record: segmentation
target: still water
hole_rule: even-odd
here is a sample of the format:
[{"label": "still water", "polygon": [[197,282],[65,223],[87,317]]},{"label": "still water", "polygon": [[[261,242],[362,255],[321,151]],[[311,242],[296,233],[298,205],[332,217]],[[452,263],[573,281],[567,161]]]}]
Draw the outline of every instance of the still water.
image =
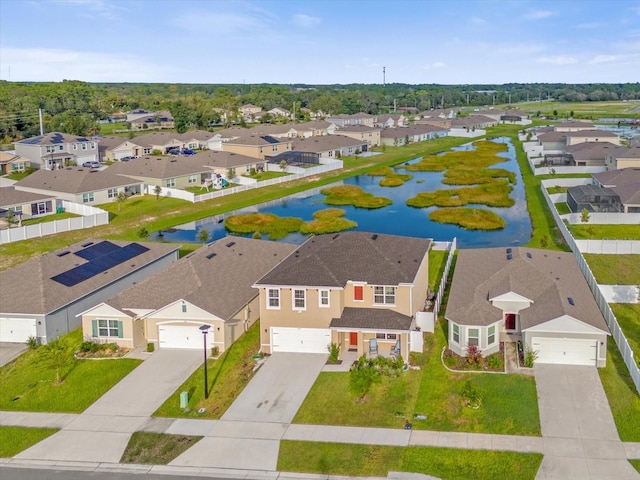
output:
[{"label": "still water", "polygon": [[[377,210],[360,209],[350,206],[339,206],[346,211],[345,217],[359,224],[354,230],[428,238],[440,241],[448,241],[457,236],[459,247],[494,247],[526,244],[531,236],[531,225],[527,209],[522,179],[515,156],[515,149],[508,138],[501,138],[494,141],[508,144],[508,151],[499,154],[505,161],[493,166],[516,172],[517,182],[511,194],[516,203],[511,208],[493,208],[480,205],[469,205],[469,207],[485,208],[496,213],[506,220],[506,226],[503,230],[491,231],[469,231],[453,225],[435,223],[429,220],[429,213],[438,207],[419,209],[406,206],[406,201],[420,192],[452,187],[441,183],[443,178],[443,172],[407,172],[414,176],[402,186],[393,188],[378,186],[381,177],[361,175],[331,185],[356,185],[373,194],[391,199],[393,204]],[[200,228],[206,229],[214,240],[228,235],[223,225],[224,218],[234,215],[254,212],[269,213],[284,217],[298,217],[306,221],[313,220],[312,212],[330,207],[324,203],[325,196],[319,193],[319,188],[267,203],[177,226],[168,231],[161,232],[165,241],[189,243],[197,242],[196,235]],[[301,234],[292,234],[281,240],[291,243],[302,243],[307,237]],[[469,144],[456,149],[473,150]],[[397,168],[398,173],[408,173],[401,168]]]}]

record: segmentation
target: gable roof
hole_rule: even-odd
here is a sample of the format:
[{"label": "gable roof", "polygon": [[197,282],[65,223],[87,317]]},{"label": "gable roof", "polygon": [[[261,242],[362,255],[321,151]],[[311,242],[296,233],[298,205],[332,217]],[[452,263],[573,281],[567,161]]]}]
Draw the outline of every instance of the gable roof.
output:
[{"label": "gable roof", "polygon": [[630,167],[618,170],[612,170],[596,173],[592,175],[601,185],[612,187],[620,185],[633,184],[640,183],[640,167]]},{"label": "gable roof", "polygon": [[428,253],[432,240],[427,239],[353,231],[330,235],[320,235],[311,237],[284,261],[258,281],[255,285],[286,285],[344,287],[349,281],[364,282],[377,285],[397,285],[403,283],[412,284],[424,258]]},{"label": "gable roof", "polygon": [[157,310],[181,298],[225,320],[230,319],[259,293],[252,286],[254,281],[266,273],[290,254],[297,246],[292,244],[239,237],[225,237],[200,248],[191,254],[150,277],[105,301],[109,305],[122,311],[129,309],[146,309]]},{"label": "gable roof", "polygon": [[74,143],[89,142],[90,140],[86,137],[67,134],[59,132],[49,132],[49,133],[25,139],[15,142],[16,144],[37,145],[49,145],[69,143]]},{"label": "gable roof", "polygon": [[316,136],[305,138],[298,137],[293,140],[293,150],[319,153],[331,150],[352,147],[360,147],[367,144],[366,140],[360,140],[342,135],[326,135],[322,136]]},{"label": "gable roof", "polygon": [[44,195],[36,193],[17,190],[12,186],[0,187],[0,207],[3,207],[21,204],[25,204],[31,202],[35,202],[43,200],[47,200],[55,198],[55,195]]},{"label": "gable roof", "polygon": [[563,315],[568,315],[605,332],[609,331],[592,294],[572,253],[551,251],[521,247],[511,247],[512,259],[507,259],[506,248],[464,249],[459,251],[445,316],[449,320],[459,324],[484,326],[501,320],[502,311],[490,304],[489,299],[504,293],[513,292],[534,301],[529,307],[520,311],[520,323],[523,330]]},{"label": "gable roof", "polygon": [[126,261],[119,263],[72,286],[67,286],[52,278],[56,276],[90,263],[87,250],[105,241],[95,240],[87,240],[38,257],[4,271],[0,271],[0,284],[3,290],[3,297],[1,309],[3,313],[46,314],[54,311],[136,271],[150,263],[177,250],[179,246],[174,244],[129,242],[110,240],[106,242],[109,247],[120,248],[134,246],[143,251]]},{"label": "gable roof", "polygon": [[15,187],[20,190],[22,187],[55,192],[59,192],[75,194],[98,191],[116,187],[133,185],[137,182],[129,178],[117,175],[117,168],[115,169],[111,166],[101,171],[93,170],[89,168],[75,167],[67,167],[63,169],[55,170],[46,170],[40,169],[16,183]]}]

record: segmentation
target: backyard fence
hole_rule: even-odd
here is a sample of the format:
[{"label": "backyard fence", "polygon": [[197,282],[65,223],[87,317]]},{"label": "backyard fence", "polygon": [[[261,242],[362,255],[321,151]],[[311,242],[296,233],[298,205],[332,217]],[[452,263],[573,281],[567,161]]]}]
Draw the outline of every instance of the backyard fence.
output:
[{"label": "backyard fence", "polygon": [[[574,239],[558,213],[547,191],[544,187],[542,191],[549,208],[559,229],[574,255],[581,270],[592,292],[600,310],[610,330],[614,340],[628,369],[637,391],[640,393],[640,369],[637,362],[634,357],[634,353],[622,331],[618,322],[605,297],[600,290],[596,280],[577,243]],[[602,240],[599,242],[624,242],[622,241],[606,241]]]}]

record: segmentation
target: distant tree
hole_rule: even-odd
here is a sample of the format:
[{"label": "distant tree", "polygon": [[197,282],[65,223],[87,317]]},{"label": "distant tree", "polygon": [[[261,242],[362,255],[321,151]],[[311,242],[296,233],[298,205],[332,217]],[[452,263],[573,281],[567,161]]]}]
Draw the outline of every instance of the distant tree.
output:
[{"label": "distant tree", "polygon": [[210,238],[210,234],[206,229],[201,227],[198,232],[197,235],[197,239],[204,244],[208,242]]},{"label": "distant tree", "polygon": [[287,161],[283,159],[280,163],[279,166],[284,173],[287,167]]},{"label": "distant tree", "polygon": [[154,188],[154,192],[156,196],[156,199],[159,200],[159,197],[162,192],[162,190],[161,186],[157,185]]},{"label": "distant tree", "polygon": [[127,194],[123,191],[119,191],[115,199],[118,203],[118,211],[120,211],[121,206],[126,202],[128,198]]}]

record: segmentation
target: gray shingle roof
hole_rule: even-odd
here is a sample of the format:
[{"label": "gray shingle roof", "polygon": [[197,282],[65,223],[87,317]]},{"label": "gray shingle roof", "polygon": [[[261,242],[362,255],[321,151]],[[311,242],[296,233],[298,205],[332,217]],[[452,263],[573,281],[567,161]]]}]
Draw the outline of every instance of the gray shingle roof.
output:
[{"label": "gray shingle roof", "polygon": [[330,286],[344,287],[348,281],[356,281],[379,285],[397,285],[403,283],[413,283],[420,266],[431,245],[431,240],[427,239],[361,232],[345,232],[340,234],[312,236],[283,262],[258,281],[256,285]]},{"label": "gray shingle roof", "polygon": [[49,145],[69,143],[74,143],[89,142],[90,140],[85,137],[58,132],[49,132],[49,133],[21,140],[17,143],[35,145]]},{"label": "gray shingle roof", "polygon": [[55,198],[55,195],[45,195],[17,190],[11,186],[9,187],[4,187],[0,188],[0,207],[3,207],[34,202],[42,200],[46,200]]},{"label": "gray shingle roof", "polygon": [[117,169],[113,169],[109,167],[101,171],[92,170],[88,168],[76,167],[68,167],[60,170],[45,170],[41,169],[36,171],[15,184],[16,188],[24,187],[32,188],[54,192],[60,192],[76,194],[88,192],[93,192],[110,188],[132,185],[138,183],[133,179],[117,175]]},{"label": "gray shingle roof", "polygon": [[225,320],[229,319],[259,294],[252,286],[254,281],[269,271],[295,249],[296,245],[279,242],[257,240],[241,237],[226,237],[198,249],[192,254],[171,265],[166,269],[118,294],[105,302],[110,305],[121,310],[132,309],[159,309],[181,298]]},{"label": "gray shingle roof", "polygon": [[321,153],[329,150],[340,149],[350,147],[360,147],[368,143],[364,140],[358,140],[342,135],[324,135],[305,138],[296,137],[293,141],[293,150],[300,151]]},{"label": "gray shingle roof", "polygon": [[[507,259],[505,248],[475,249],[465,249],[459,251],[445,316],[448,320],[465,325],[487,325],[500,320],[502,314],[501,310],[491,305],[489,299],[508,292],[514,292],[533,301],[530,307],[520,311],[521,330],[529,328],[566,314],[605,332],[609,331],[590,290],[572,253],[551,251],[521,247],[512,247],[512,260]],[[568,298],[573,298],[574,305],[570,305]],[[527,257],[527,252],[531,254],[531,258]]]},{"label": "gray shingle roof", "polygon": [[[44,314],[52,312],[96,290],[105,286],[178,249],[178,244],[145,243],[137,242],[150,249],[130,260],[115,266],[103,273],[91,277],[71,287],[65,286],[51,278],[88,261],[75,254],[84,249],[82,245],[91,242],[97,243],[101,240],[87,240],[54,252],[50,252],[7,270],[0,271],[0,285],[2,285],[2,295],[1,312],[7,313]],[[134,242],[109,240],[110,243],[123,247]],[[64,251],[71,253],[61,256],[57,255]]]},{"label": "gray shingle roof", "polygon": [[362,308],[357,308],[345,307],[340,318],[333,318],[330,324],[331,328],[375,329],[380,330],[391,330],[406,331],[411,328],[412,318],[392,310],[386,309]]}]

